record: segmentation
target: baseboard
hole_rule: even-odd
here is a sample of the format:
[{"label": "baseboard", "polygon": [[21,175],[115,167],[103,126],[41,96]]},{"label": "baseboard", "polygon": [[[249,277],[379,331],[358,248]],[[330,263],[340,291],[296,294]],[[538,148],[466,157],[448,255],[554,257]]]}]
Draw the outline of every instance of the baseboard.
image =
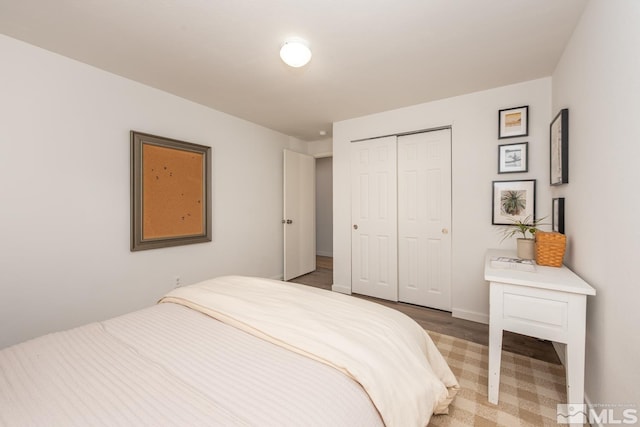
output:
[{"label": "baseboard", "polygon": [[584,398],[585,407],[588,418],[586,425],[593,427],[603,427],[613,425],[638,425],[639,418],[635,404],[616,404],[606,403],[608,404],[593,403],[585,391]]},{"label": "baseboard", "polygon": [[489,324],[489,315],[482,313],[476,312],[460,309],[452,308],[452,316],[456,318],[472,321],[485,324]]},{"label": "baseboard", "polygon": [[320,256],[329,257],[333,257],[333,253],[332,252],[316,251],[316,255]]},{"label": "baseboard", "polygon": [[275,280],[283,280],[284,277],[283,274],[278,275],[269,277],[270,279]]},{"label": "baseboard", "polygon": [[339,285],[333,284],[332,287],[332,291],[341,293],[349,295],[351,295],[351,288],[346,286]]},{"label": "baseboard", "polygon": [[[591,413],[592,411],[596,411],[591,401],[585,391],[584,395],[585,403],[586,404],[588,409],[587,414]],[[594,420],[595,422],[594,424],[588,423],[591,427],[604,427],[603,423],[599,420]]]}]

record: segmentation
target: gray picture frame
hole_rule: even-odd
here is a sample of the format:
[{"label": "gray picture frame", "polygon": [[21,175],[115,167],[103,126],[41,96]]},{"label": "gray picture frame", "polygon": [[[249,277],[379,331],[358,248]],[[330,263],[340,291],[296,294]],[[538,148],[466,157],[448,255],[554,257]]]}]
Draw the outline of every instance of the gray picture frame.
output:
[{"label": "gray picture frame", "polygon": [[131,130],[130,135],[130,158],[131,206],[130,251],[138,251],[207,242],[212,241],[211,155],[211,147],[140,132]]}]

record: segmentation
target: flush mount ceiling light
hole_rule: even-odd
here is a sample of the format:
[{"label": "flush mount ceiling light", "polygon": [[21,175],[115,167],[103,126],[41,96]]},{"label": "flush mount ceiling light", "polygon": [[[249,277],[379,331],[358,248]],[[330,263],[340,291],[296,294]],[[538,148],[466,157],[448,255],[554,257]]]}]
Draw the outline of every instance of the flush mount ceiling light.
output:
[{"label": "flush mount ceiling light", "polygon": [[306,65],[310,60],[312,55],[307,42],[301,39],[290,39],[285,41],[280,50],[280,56],[287,65],[297,68]]}]

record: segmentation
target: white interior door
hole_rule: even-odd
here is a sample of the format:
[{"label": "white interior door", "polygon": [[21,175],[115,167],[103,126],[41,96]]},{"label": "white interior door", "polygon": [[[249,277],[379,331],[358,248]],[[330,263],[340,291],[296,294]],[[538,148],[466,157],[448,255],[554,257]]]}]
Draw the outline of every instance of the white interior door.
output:
[{"label": "white interior door", "polygon": [[284,280],[288,280],[310,272],[316,270],[315,213],[315,159],[311,156],[287,150],[283,150],[284,168],[283,172],[284,190],[283,224],[284,242]]},{"label": "white interior door", "polygon": [[398,237],[399,301],[451,311],[451,236],[450,232],[451,216],[451,129],[427,132],[398,137]]},{"label": "white interior door", "polygon": [[396,136],[353,143],[351,147],[352,187],[352,286],[353,292],[394,301],[397,301],[398,290],[397,279],[397,216],[396,201],[397,187],[396,154]]}]

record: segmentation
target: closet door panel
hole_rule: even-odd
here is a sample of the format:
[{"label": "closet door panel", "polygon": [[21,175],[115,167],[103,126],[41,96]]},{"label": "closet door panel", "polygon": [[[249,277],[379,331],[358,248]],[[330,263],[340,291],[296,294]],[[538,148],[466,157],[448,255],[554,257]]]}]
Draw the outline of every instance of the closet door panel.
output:
[{"label": "closet door panel", "polygon": [[451,220],[451,144],[450,129],[398,137],[398,267],[399,301],[446,310],[451,310],[450,292],[451,248],[450,226]]},{"label": "closet door panel", "polygon": [[397,181],[396,158],[396,136],[353,143],[351,150],[352,190],[352,292],[394,301],[397,301],[398,288],[397,281]]}]

